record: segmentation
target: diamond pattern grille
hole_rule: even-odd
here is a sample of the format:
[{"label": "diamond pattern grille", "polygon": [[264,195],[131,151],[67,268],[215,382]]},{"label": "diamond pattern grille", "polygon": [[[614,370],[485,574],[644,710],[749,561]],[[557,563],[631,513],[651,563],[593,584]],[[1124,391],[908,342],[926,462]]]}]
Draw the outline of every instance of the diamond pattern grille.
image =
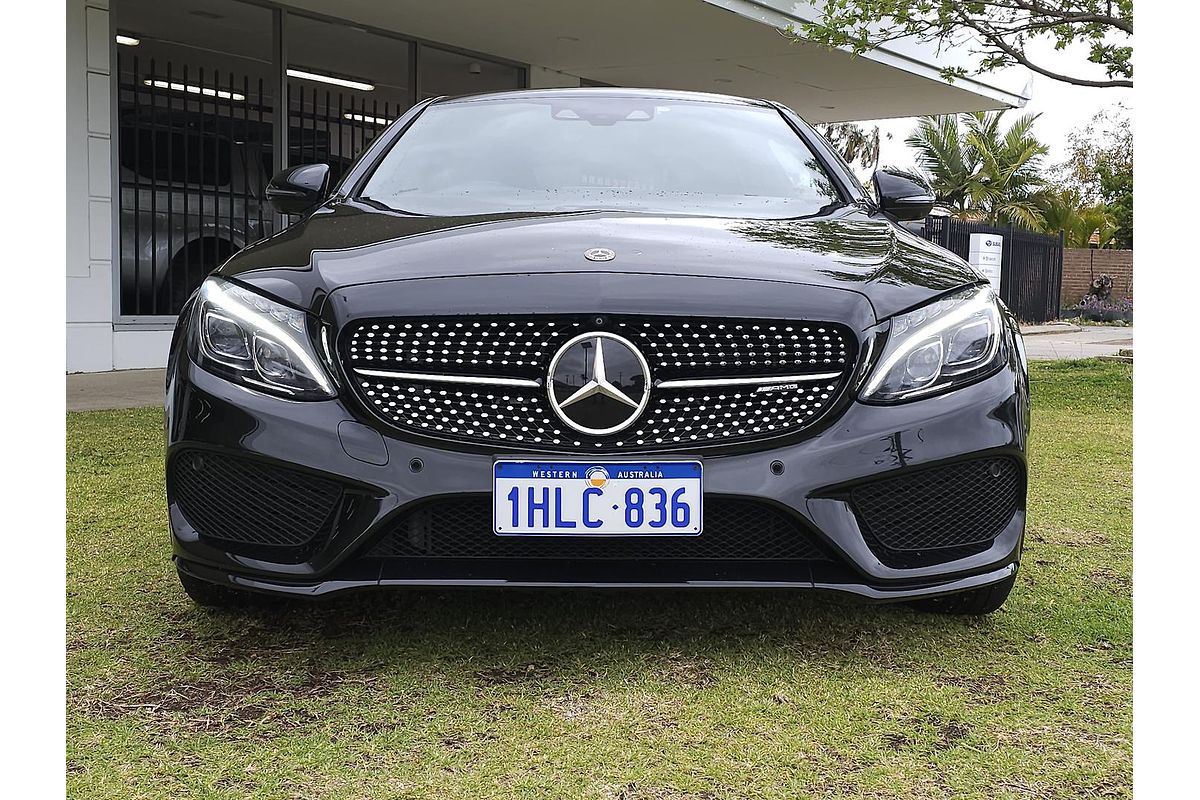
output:
[{"label": "diamond pattern grille", "polygon": [[361,389],[378,413],[394,425],[437,436],[537,445],[557,449],[659,449],[687,444],[709,444],[775,435],[801,427],[816,418],[837,392],[838,381],[802,384],[792,392],[777,394],[756,393],[755,387],[656,392],[638,424],[614,436],[594,438],[566,428],[550,409],[542,390],[487,387],[469,387],[389,381],[374,378],[360,382]]},{"label": "diamond pattern grille", "polygon": [[[384,318],[358,323],[344,335],[343,358],[362,399],[380,418],[398,428],[443,438],[560,450],[648,450],[711,445],[772,437],[798,431],[816,421],[840,393],[855,359],[852,335],[841,325],[798,321],[616,316],[601,318],[577,316]],[[840,377],[798,383],[795,387],[766,393],[755,386],[707,388],[654,388],[648,408],[632,427],[611,436],[591,438],[564,425],[550,407],[544,388],[452,384],[408,378],[355,375],[354,369],[516,378],[544,382],[551,357],[567,341],[585,330],[610,330],[632,341],[647,359],[653,381],[705,378],[763,377],[835,372]]]},{"label": "diamond pattern grille", "polygon": [[676,537],[611,537],[605,538],[534,536],[504,537],[493,534],[491,500],[487,495],[442,499],[417,508],[401,516],[388,533],[367,554],[379,558],[634,560],[712,560],[723,561],[750,560],[825,560],[829,557],[808,531],[789,515],[761,502],[705,498],[704,529],[700,536]]}]

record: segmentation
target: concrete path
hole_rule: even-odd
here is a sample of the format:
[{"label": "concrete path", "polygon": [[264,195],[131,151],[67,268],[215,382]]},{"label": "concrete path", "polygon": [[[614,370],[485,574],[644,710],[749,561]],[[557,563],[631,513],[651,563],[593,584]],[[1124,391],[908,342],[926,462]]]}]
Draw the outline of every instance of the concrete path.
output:
[{"label": "concrete path", "polygon": [[165,369],[148,369],[144,370],[130,370],[95,373],[67,374],[66,379],[66,402],[68,411],[84,411],[152,406],[162,406],[164,399]]},{"label": "concrete path", "polygon": [[[89,411],[93,410],[161,406],[164,393],[165,369],[152,369],[66,375],[66,402],[68,411]],[[1076,359],[1116,354],[1118,350],[1132,348],[1133,328],[1075,326],[1071,325],[1047,325],[1026,328],[1025,343],[1028,357],[1033,360]]]},{"label": "concrete path", "polygon": [[1040,330],[1033,329],[1025,331],[1024,341],[1028,359],[1036,360],[1079,359],[1115,355],[1121,350],[1131,350],[1133,346],[1133,327],[1068,326],[1075,329],[1066,332],[1046,331],[1046,326],[1037,326]]}]

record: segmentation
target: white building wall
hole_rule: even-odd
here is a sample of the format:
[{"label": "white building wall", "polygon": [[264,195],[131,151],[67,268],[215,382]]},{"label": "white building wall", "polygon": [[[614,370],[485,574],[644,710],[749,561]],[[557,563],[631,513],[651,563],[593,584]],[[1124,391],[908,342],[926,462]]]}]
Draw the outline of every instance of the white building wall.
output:
[{"label": "white building wall", "polygon": [[111,369],[141,369],[166,367],[171,337],[173,332],[172,328],[160,327],[156,329],[141,329],[135,328],[119,329],[112,332],[112,353],[113,363]]},{"label": "white building wall", "polygon": [[67,372],[113,370],[113,279],[112,142],[110,72],[110,41],[108,0],[68,0],[66,12],[67,43],[66,54],[66,210],[67,218],[66,267]]}]

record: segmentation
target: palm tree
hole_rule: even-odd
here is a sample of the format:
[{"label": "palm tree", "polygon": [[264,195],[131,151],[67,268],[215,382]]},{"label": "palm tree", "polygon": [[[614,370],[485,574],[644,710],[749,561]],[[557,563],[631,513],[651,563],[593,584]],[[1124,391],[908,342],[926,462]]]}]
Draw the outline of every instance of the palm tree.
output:
[{"label": "palm tree", "polygon": [[905,140],[905,144],[917,151],[917,163],[935,193],[938,203],[960,219],[968,216],[968,207],[973,177],[978,168],[978,159],[966,142],[965,134],[960,128],[958,115],[922,116],[918,121],[918,126]]},{"label": "palm tree", "polygon": [[1002,111],[968,115],[968,143],[979,156],[981,163],[973,188],[973,203],[982,211],[985,221],[995,224],[1018,224],[1035,230],[1042,224],[1042,217],[1034,195],[1046,184],[1041,174],[1043,158],[1049,149],[1030,132],[1038,115],[1031,114],[1021,115],[1003,134],[999,127]]},{"label": "palm tree", "polygon": [[1031,129],[1038,115],[1024,114],[1005,130],[1000,129],[1004,111],[919,118],[917,129],[904,141],[917,151],[919,168],[926,174],[940,204],[956,217],[997,224],[1017,224],[1036,229],[1042,224],[1042,214],[1035,197],[1045,182],[1041,175],[1042,161],[1049,149],[1033,135]]},{"label": "palm tree", "polygon": [[1043,218],[1042,230],[1049,233],[1062,233],[1066,248],[1087,248],[1093,234],[1098,236],[1101,248],[1112,243],[1117,227],[1113,217],[1103,204],[1084,206],[1080,192],[1072,189],[1061,189],[1043,192],[1037,199]]}]

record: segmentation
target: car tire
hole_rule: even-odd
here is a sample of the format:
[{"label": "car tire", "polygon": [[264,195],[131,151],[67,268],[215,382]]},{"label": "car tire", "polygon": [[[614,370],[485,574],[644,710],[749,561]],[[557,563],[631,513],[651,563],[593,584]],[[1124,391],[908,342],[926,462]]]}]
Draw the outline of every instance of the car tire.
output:
[{"label": "car tire", "polygon": [[195,604],[205,609],[237,609],[251,607],[262,602],[259,597],[253,593],[231,589],[197,578],[177,568],[178,579],[184,591]]},{"label": "car tire", "polygon": [[997,610],[1004,604],[1015,584],[1016,574],[998,583],[959,593],[912,601],[908,605],[921,612],[949,615],[987,615]]}]

